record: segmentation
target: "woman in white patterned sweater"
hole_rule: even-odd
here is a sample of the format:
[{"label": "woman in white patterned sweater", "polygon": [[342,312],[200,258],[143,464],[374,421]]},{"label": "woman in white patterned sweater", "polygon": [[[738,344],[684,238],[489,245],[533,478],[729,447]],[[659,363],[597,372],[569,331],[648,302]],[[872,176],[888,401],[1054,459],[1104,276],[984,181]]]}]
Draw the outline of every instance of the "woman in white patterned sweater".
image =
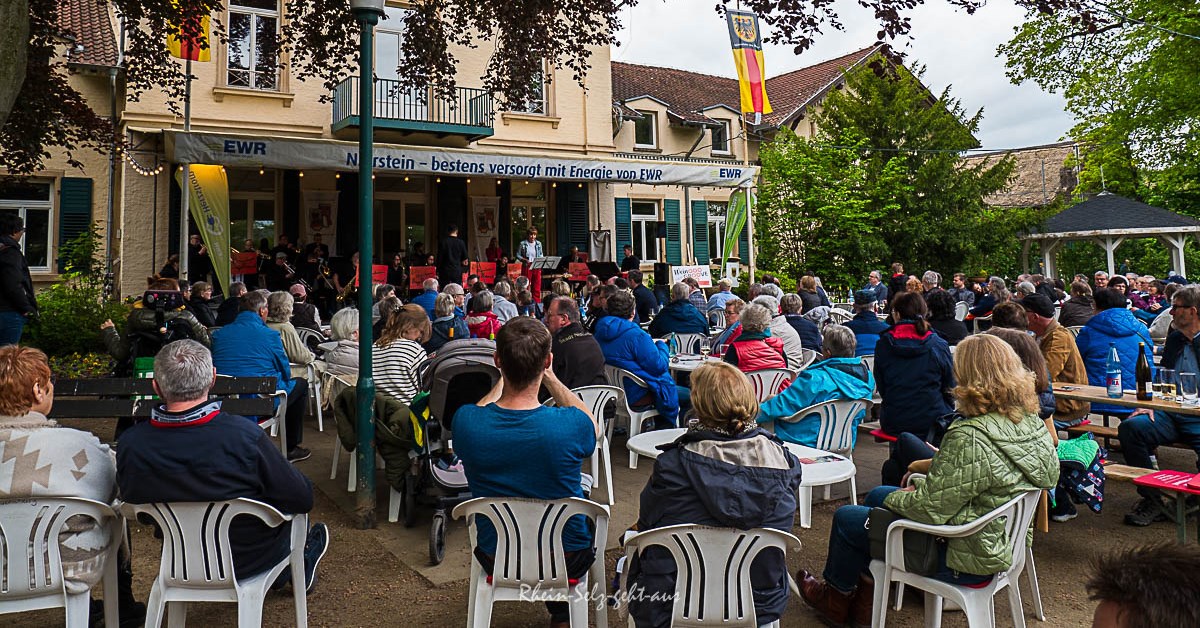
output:
[{"label": "woman in white patterned sweater", "polygon": [[378,341],[373,357],[373,374],[378,391],[408,405],[419,391],[418,368],[429,357],[422,345],[429,340],[431,333],[431,323],[425,310],[417,304],[408,304],[392,315]]}]

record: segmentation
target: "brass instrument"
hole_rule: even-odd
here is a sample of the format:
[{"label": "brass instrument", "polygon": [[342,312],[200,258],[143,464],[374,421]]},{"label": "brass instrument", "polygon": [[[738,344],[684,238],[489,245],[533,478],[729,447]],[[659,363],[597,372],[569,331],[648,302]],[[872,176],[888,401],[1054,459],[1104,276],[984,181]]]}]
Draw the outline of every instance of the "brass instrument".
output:
[{"label": "brass instrument", "polygon": [[336,296],[336,301],[339,305],[343,305],[350,300],[351,295],[355,292],[355,280],[357,277],[357,272],[354,278],[350,279],[340,293]]}]

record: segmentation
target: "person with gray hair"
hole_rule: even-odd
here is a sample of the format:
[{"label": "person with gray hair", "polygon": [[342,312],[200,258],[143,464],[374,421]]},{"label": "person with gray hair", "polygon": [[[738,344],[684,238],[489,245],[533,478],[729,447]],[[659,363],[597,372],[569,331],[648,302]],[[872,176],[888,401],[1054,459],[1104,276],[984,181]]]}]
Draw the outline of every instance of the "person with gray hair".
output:
[{"label": "person with gray hair", "polygon": [[[410,302],[419,305],[424,308],[431,321],[434,317],[434,303],[438,294],[439,284],[437,279],[429,278],[422,283],[422,293],[410,300]],[[378,320],[373,317],[373,324]]]},{"label": "person with gray hair", "polygon": [[309,387],[306,379],[292,377],[290,365],[280,333],[265,325],[268,314],[268,299],[258,291],[248,293],[241,298],[241,310],[234,322],[219,329],[212,336],[212,360],[219,374],[237,377],[272,377],[276,379],[276,389],[286,393],[286,426],[288,459],[294,463],[311,457],[311,451],[299,445],[303,439],[303,421],[308,403]]},{"label": "person with gray hair", "polygon": [[551,350],[553,358],[552,368],[556,377],[566,386],[573,389],[582,386],[605,384],[604,366],[605,359],[595,338],[583,329],[578,305],[573,298],[550,294],[543,302],[545,306],[544,321],[552,336]]},{"label": "person with gray hair", "polygon": [[[784,318],[799,335],[803,347],[817,351],[821,351],[822,341],[819,324],[807,316],[800,313],[803,308],[803,298],[797,293],[787,293],[780,300],[780,310]],[[820,308],[825,306],[816,306]]]},{"label": "person with gray hair", "polygon": [[291,369],[293,377],[303,377],[307,375],[307,365],[312,364],[316,358],[312,352],[300,338],[295,328],[290,321],[293,313],[293,296],[288,292],[278,291],[272,293],[268,298],[268,305],[267,326],[279,333],[289,362],[293,365]]},{"label": "person with gray hair", "polygon": [[458,288],[458,295],[449,291],[450,286],[438,296],[435,302],[435,317],[432,324],[430,339],[423,346],[430,355],[434,353],[447,343],[456,339],[466,339],[470,337],[470,332],[464,316],[460,315],[456,306],[456,300],[462,297],[462,288],[456,284],[450,284]]},{"label": "person with gray hair", "polygon": [[239,298],[247,292],[247,287],[245,283],[239,281],[235,281],[229,284],[229,293],[217,308],[216,325],[223,326],[233,322],[240,310]]},{"label": "person with gray hair", "polygon": [[746,373],[764,369],[780,369],[787,368],[788,362],[784,354],[784,347],[781,339],[772,335],[768,328],[773,317],[772,312],[759,303],[751,303],[742,310],[740,317],[742,332],[729,346],[723,356],[724,361],[733,365]]},{"label": "person with gray hair", "polygon": [[[264,502],[286,514],[309,513],[313,506],[313,489],[310,481],[283,456],[266,433],[252,420],[222,411],[220,401],[210,401],[208,395],[216,376],[212,358],[204,346],[192,340],[181,340],[165,346],[155,357],[153,386],[164,403],[153,408],[150,420],[138,423],[123,433],[117,453],[117,482],[123,502],[135,504],[220,501],[243,498]],[[288,555],[292,536],[291,523],[273,527],[249,518],[230,525],[229,537],[234,573],[239,580],[247,580],[270,569]],[[329,547],[330,537],[325,523],[313,523],[307,532],[305,550],[305,583],[292,583],[310,592],[315,584],[317,566]]]},{"label": "person with gray hair", "polygon": [[[773,315],[769,327],[772,336],[778,337],[783,342],[785,356],[789,365],[798,367],[804,362],[802,349],[804,348],[801,338],[797,332],[780,312],[779,303],[776,297],[764,294],[755,298],[750,302],[762,305]],[[778,291],[778,286],[767,284],[767,286],[774,286]]]},{"label": "person with gray hair", "polygon": [[705,317],[690,301],[692,290],[690,286],[683,282],[678,282],[671,287],[671,300],[650,323],[649,332],[653,338],[662,338],[671,334],[691,333],[698,334],[708,334],[708,323]]},{"label": "person with gray hair", "polygon": [[[832,323],[823,330],[822,358],[799,373],[789,387],[760,405],[758,423],[775,422],[775,434],[782,440],[815,447],[821,418],[816,414],[799,417],[795,415],[804,408],[827,401],[841,399],[871,399],[875,385],[873,376],[856,354],[856,335],[850,328]],[[854,418],[855,423],[862,421],[866,416],[864,411]]]},{"label": "person with gray hair", "polygon": [[497,319],[501,325],[505,323],[510,319],[518,317],[519,313],[516,304],[511,300],[514,298],[513,291],[513,285],[505,279],[503,279],[495,283],[492,293],[492,302],[491,311],[494,312]]},{"label": "person with gray hair", "polygon": [[337,375],[352,375],[356,376],[359,369],[359,321],[358,310],[351,308],[345,308],[335,313],[330,322],[331,332],[331,341],[318,345],[322,353],[322,360],[326,363],[325,372]]},{"label": "person with gray hair", "polygon": [[935,271],[931,270],[926,270],[922,277],[922,282],[925,292],[927,293],[932,290],[941,288],[941,275]]},{"label": "person with gray hair", "polygon": [[777,284],[771,283],[766,283],[761,286],[758,294],[772,297],[777,301],[783,297],[783,291]]}]

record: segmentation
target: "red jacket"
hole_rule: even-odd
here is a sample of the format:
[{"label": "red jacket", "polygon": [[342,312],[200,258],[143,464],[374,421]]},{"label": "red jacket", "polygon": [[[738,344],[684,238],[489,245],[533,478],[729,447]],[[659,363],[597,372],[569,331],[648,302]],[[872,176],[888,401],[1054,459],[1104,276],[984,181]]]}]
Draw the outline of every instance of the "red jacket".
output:
[{"label": "red jacket", "polygon": [[473,313],[467,317],[466,321],[472,338],[494,339],[494,335],[499,331],[501,325],[495,313],[491,311],[485,312]]},{"label": "red jacket", "polygon": [[760,334],[745,332],[738,337],[731,345],[726,357],[726,361],[732,363],[744,372],[750,372],[758,370],[774,368],[787,368],[782,339],[772,336],[764,337]]}]

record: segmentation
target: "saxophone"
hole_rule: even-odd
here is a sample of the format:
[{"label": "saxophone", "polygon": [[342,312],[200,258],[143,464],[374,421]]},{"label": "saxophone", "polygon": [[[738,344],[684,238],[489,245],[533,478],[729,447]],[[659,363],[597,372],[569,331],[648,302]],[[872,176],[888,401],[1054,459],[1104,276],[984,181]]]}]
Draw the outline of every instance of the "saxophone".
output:
[{"label": "saxophone", "polygon": [[350,279],[340,293],[336,296],[336,301],[339,306],[343,306],[346,305],[347,301],[352,301],[351,296],[355,291],[355,281],[357,278],[357,272],[354,277],[355,278]]}]

